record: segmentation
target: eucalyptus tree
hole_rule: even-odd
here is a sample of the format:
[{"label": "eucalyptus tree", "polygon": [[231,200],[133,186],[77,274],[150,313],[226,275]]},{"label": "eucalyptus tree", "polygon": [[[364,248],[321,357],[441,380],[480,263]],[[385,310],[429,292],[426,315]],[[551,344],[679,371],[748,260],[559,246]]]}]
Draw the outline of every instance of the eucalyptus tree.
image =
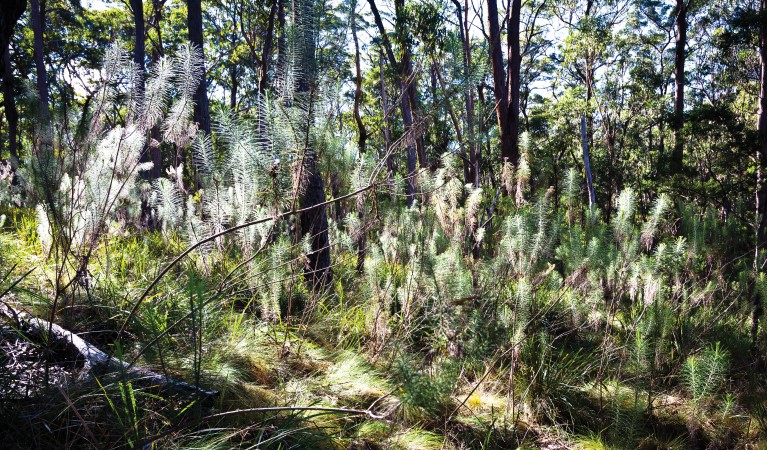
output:
[{"label": "eucalyptus tree", "polygon": [[36,83],[40,104],[41,114],[45,121],[49,113],[50,105],[49,107],[48,78],[45,65],[44,55],[45,51],[44,45],[45,16],[46,11],[44,5],[46,4],[41,4],[39,0],[30,0],[30,13],[33,36],[34,59],[36,70]]},{"label": "eucalyptus tree", "polygon": [[407,151],[406,161],[407,165],[406,187],[407,201],[408,206],[412,206],[415,196],[416,187],[415,183],[416,165],[418,159],[415,135],[417,131],[414,123],[410,93],[412,64],[410,58],[408,34],[406,30],[404,5],[401,0],[396,0],[395,9],[397,13],[397,27],[398,43],[403,46],[401,59],[398,61],[394,53],[393,48],[375,0],[368,0],[377,27],[380,34],[382,45],[390,67],[399,71],[401,88],[400,103],[404,125],[405,140]]},{"label": "eucalyptus tree", "polygon": [[678,171],[682,169],[684,148],[684,139],[683,134],[685,97],[684,93],[685,89],[685,69],[688,23],[688,13],[689,5],[691,0],[676,0],[675,11],[676,21],[675,76],[674,107],[674,118],[673,122],[674,138],[674,147],[671,159],[671,171]]},{"label": "eucalyptus tree", "polygon": [[2,3],[5,9],[0,16],[0,52],[2,56],[0,60],[0,74],[3,84],[3,105],[8,128],[8,144],[11,162],[14,168],[18,167],[19,156],[18,151],[18,125],[19,119],[15,96],[13,69],[11,65],[11,40],[16,24],[24,12],[27,6],[26,0],[15,0]]},{"label": "eucalyptus tree", "polygon": [[[759,23],[759,61],[760,65],[759,90],[758,119],[759,145],[758,158],[760,175],[764,177],[767,172],[767,0],[760,0],[758,13]],[[758,231],[758,237],[760,242],[767,241],[767,183],[761,178],[761,186],[759,186],[757,212],[760,217]]]},{"label": "eucalyptus tree", "polygon": [[520,158],[519,145],[519,79],[521,60],[519,37],[521,10],[521,0],[510,0],[507,10],[504,15],[508,20],[508,28],[506,45],[508,58],[508,68],[504,63],[502,45],[502,34],[499,19],[497,0],[488,0],[487,4],[488,22],[488,39],[490,46],[490,60],[492,65],[493,87],[496,105],[496,113],[500,136],[501,161],[517,166]]}]

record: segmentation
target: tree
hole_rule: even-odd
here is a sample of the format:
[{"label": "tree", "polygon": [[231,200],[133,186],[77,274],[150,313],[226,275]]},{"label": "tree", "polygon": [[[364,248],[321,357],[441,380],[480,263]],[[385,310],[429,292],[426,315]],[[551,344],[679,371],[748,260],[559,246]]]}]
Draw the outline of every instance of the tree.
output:
[{"label": "tree", "polygon": [[318,30],[316,16],[316,6],[314,0],[295,0],[294,5],[295,36],[300,62],[295,93],[296,99],[306,105],[305,134],[302,163],[297,170],[302,171],[296,179],[305,181],[305,185],[300,187],[299,201],[301,209],[314,208],[301,214],[300,221],[301,234],[309,237],[311,244],[311,251],[308,256],[308,265],[306,269],[306,276],[312,288],[323,286],[331,281],[330,243],[329,242],[326,206],[316,206],[325,202],[324,181],[318,168],[317,159],[313,146],[309,128],[313,121],[313,102],[316,101],[317,89],[316,58],[315,53]]},{"label": "tree", "polygon": [[36,70],[37,80],[36,84],[40,103],[41,115],[44,121],[47,120],[49,112],[49,101],[47,75],[44,59],[44,29],[45,9],[39,0],[31,0],[31,10],[30,14],[34,38],[34,58]]},{"label": "tree", "polygon": [[265,92],[269,81],[269,63],[271,56],[273,45],[273,38],[275,26],[275,20],[279,4],[279,0],[273,0],[270,10],[265,33],[261,58],[261,64],[259,70],[259,92],[262,96]]},{"label": "tree", "polygon": [[509,29],[507,40],[507,46],[509,58],[508,77],[501,46],[501,30],[498,19],[498,13],[497,0],[488,0],[488,39],[490,47],[490,59],[492,67],[493,87],[496,104],[496,113],[500,136],[501,161],[510,163],[515,166],[519,163],[519,78],[521,59],[519,40],[519,26],[521,14],[521,0],[510,0]]},{"label": "tree", "polygon": [[26,0],[14,0],[10,1],[3,1],[1,5],[3,11],[0,15],[0,50],[2,54],[0,58],[0,75],[3,81],[3,98],[5,114],[8,125],[8,143],[11,162],[14,169],[18,167],[19,156],[18,151],[18,128],[19,118],[15,100],[13,71],[10,56],[11,51],[10,40],[17,22],[25,10],[27,5]]},{"label": "tree", "polygon": [[[407,150],[407,167],[406,186],[407,202],[408,206],[412,206],[415,196],[415,182],[414,178],[416,173],[417,151],[415,143],[415,132],[409,90],[410,81],[409,76],[411,68],[409,50],[403,48],[403,60],[398,63],[394,53],[375,0],[368,0],[374,16],[374,20],[381,36],[381,40],[390,66],[395,70],[399,69],[401,90],[400,103],[405,129],[405,138]],[[397,22],[402,29],[400,29],[400,45],[408,46],[406,37],[403,8],[400,0],[397,1]]]},{"label": "tree", "polygon": [[687,18],[689,0],[676,0],[676,37],[675,60],[675,79],[674,112],[673,128],[674,132],[674,147],[671,160],[671,169],[678,172],[682,169],[684,146],[683,128],[684,126],[684,112],[685,98],[684,94],[685,84],[685,67],[688,23]]},{"label": "tree", "polygon": [[[1,0],[0,5],[0,51],[4,51],[9,45],[16,24],[23,13],[26,10],[27,4],[26,0]],[[0,61],[0,73],[4,73],[4,61]]]},{"label": "tree", "polygon": [[133,59],[140,78],[139,85],[140,88],[143,92],[143,82],[145,75],[145,26],[143,0],[130,0],[130,4],[134,22],[134,46]]},{"label": "tree", "polygon": [[[187,0],[188,27],[189,41],[201,50],[204,58],[204,49],[203,28],[201,0]],[[207,93],[207,80],[205,70],[203,70],[201,81],[197,89],[195,97],[194,120],[206,134],[210,134],[211,129],[210,120],[209,105]]]},{"label": "tree", "polygon": [[764,179],[767,169],[767,0],[760,0],[758,20],[759,26],[759,62],[760,66],[759,87],[758,121],[757,125],[758,135],[758,172],[760,179],[757,180],[758,185],[757,204],[757,213],[759,217],[757,238],[759,246],[767,243],[767,184]]}]

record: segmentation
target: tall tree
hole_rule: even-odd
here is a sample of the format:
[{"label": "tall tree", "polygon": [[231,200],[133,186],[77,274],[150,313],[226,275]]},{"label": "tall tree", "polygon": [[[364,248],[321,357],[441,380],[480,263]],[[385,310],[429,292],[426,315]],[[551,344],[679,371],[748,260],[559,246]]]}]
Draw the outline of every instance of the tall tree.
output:
[{"label": "tall tree", "polygon": [[[161,24],[163,20],[165,4],[166,0],[152,0],[152,10],[150,22],[150,26],[156,32],[153,40],[150,34],[151,52],[151,60],[153,64],[157,64],[162,56],[164,56],[164,49]],[[150,172],[150,179],[158,179],[163,173],[163,158],[162,147],[158,144],[161,140],[161,130],[157,124],[151,129],[151,134],[154,144],[150,145],[151,159],[153,166]]]},{"label": "tall tree", "polygon": [[[380,13],[374,0],[368,0],[374,16],[374,20],[381,36],[381,40],[390,66],[395,70],[399,69],[401,90],[400,103],[405,130],[405,140],[407,148],[407,172],[406,183],[407,205],[412,206],[415,196],[415,179],[417,158],[417,151],[413,118],[409,92],[409,72],[412,68],[409,58],[409,50],[403,50],[403,60],[399,64],[395,56],[381,17]],[[398,22],[404,28],[404,6],[399,6],[402,0],[397,0]],[[402,38],[404,45],[408,45],[407,40]]]},{"label": "tall tree", "polygon": [[767,169],[767,0],[760,0],[759,13],[759,45],[760,83],[758,111],[758,121],[757,125],[758,131],[758,174],[760,179],[758,179],[757,214],[759,215],[758,236],[758,241],[759,245],[764,245],[767,241],[767,184],[764,180]]},{"label": "tall tree", "polygon": [[[26,8],[27,4],[26,0],[2,0],[0,3],[0,51],[4,51],[8,46],[16,24]],[[0,73],[4,72],[4,61],[0,61]]]},{"label": "tall tree", "polygon": [[367,132],[360,114],[360,106],[362,102],[362,77],[360,51],[360,47],[357,35],[357,14],[356,10],[357,0],[351,0],[350,9],[350,25],[355,52],[354,53],[355,79],[355,89],[353,111],[354,119],[358,129],[358,146],[360,154],[364,154],[366,149]]},{"label": "tall tree", "polygon": [[511,10],[508,16],[509,32],[507,38],[507,45],[509,57],[508,71],[504,64],[501,43],[501,30],[498,18],[497,0],[488,0],[488,37],[490,48],[490,59],[492,67],[493,85],[496,104],[496,114],[500,133],[501,155],[502,162],[508,162],[516,166],[519,161],[519,144],[518,140],[519,126],[519,73],[521,62],[521,58],[519,42],[519,25],[521,13],[521,0],[511,0],[510,5]]},{"label": "tall tree", "polygon": [[319,32],[317,25],[317,14],[315,0],[295,0],[293,4],[293,13],[296,43],[300,57],[300,69],[297,75],[297,83],[295,95],[302,98],[304,104],[308,105],[306,112],[303,163],[299,169],[304,172],[297,179],[306,180],[299,198],[301,209],[314,208],[301,214],[300,225],[302,235],[309,237],[311,244],[311,252],[308,256],[307,278],[313,288],[323,286],[331,280],[331,265],[326,206],[316,206],[325,202],[324,182],[317,164],[317,157],[309,129],[313,121],[313,111],[317,93],[316,52],[317,36]]},{"label": "tall tree", "polygon": [[19,117],[15,99],[13,69],[12,71],[10,56],[10,45],[6,44],[2,57],[2,63],[3,70],[2,74],[3,82],[3,100],[5,115],[8,126],[8,144],[11,162],[13,169],[18,168],[19,159],[18,146],[18,141]]},{"label": "tall tree", "polygon": [[37,88],[39,97],[41,112],[44,118],[47,118],[49,113],[49,100],[47,76],[44,58],[44,33],[45,3],[41,3],[40,0],[31,0],[31,10],[30,14],[34,38],[33,47],[34,59],[36,68],[37,82]]},{"label": "tall tree", "polygon": [[145,73],[145,59],[146,55],[145,50],[145,26],[143,0],[130,0],[130,4],[134,22],[134,44],[133,59],[140,77],[139,87],[143,90],[143,86]]},{"label": "tall tree", "polygon": [[[759,33],[759,61],[760,65],[758,117],[757,181],[756,210],[758,224],[757,228],[755,260],[754,264],[755,278],[759,277],[760,264],[759,257],[760,253],[759,249],[764,247],[767,242],[767,184],[764,179],[767,172],[767,0],[760,0],[758,13]],[[755,280],[751,295],[752,309],[751,313],[752,317],[751,331],[752,349],[758,349],[757,342],[759,321],[763,313],[762,293],[758,289]]]},{"label": "tall tree", "polygon": [[[350,5],[350,25],[354,47],[355,85],[355,89],[353,111],[354,118],[358,131],[358,138],[357,143],[360,157],[366,153],[366,142],[368,135],[360,113],[360,106],[362,102],[362,74],[361,67],[360,48],[357,33],[357,0],[351,0]],[[364,263],[366,252],[366,234],[364,229],[365,207],[364,196],[359,195],[356,202],[358,216],[363,225],[357,237],[357,263],[356,268],[358,273],[362,273],[364,269]]]},{"label": "tall tree", "polygon": [[263,94],[266,90],[269,80],[268,71],[269,73],[269,64],[271,57],[274,39],[273,38],[276,18],[280,0],[273,0],[268,19],[265,33],[261,58],[261,64],[259,68],[259,93]]},{"label": "tall tree", "polygon": [[480,186],[479,156],[481,148],[474,138],[474,87],[471,79],[472,51],[468,13],[469,0],[464,0],[463,9],[459,0],[452,0],[455,7],[463,53],[462,64],[463,63],[465,115],[465,132],[469,153],[468,176],[466,182],[471,183],[475,188]]},{"label": "tall tree", "polygon": [[675,60],[675,79],[674,112],[673,126],[674,136],[674,147],[671,160],[671,167],[672,171],[678,171],[682,169],[684,146],[683,128],[684,126],[684,112],[685,66],[688,22],[687,18],[688,6],[687,0],[676,0],[676,37]]},{"label": "tall tree", "polygon": [[0,50],[2,54],[0,60],[0,72],[3,82],[3,100],[6,119],[8,126],[8,143],[12,167],[18,168],[18,124],[19,118],[15,100],[13,70],[11,66],[10,51],[10,41],[16,24],[26,8],[27,4],[26,0],[5,0],[0,3],[2,10],[0,14]]},{"label": "tall tree", "polygon": [[[201,50],[204,59],[204,45],[202,15],[201,0],[187,0],[188,26],[189,41]],[[200,129],[209,135],[211,130],[210,121],[209,104],[207,94],[207,82],[205,70],[203,69],[202,74],[202,78],[196,92],[195,97],[194,119],[199,125]]]}]

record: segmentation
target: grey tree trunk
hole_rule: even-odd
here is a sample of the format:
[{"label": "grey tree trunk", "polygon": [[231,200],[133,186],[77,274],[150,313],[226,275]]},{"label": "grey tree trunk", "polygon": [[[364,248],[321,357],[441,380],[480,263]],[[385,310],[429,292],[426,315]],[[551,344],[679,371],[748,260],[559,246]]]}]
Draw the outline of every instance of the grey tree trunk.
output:
[{"label": "grey tree trunk", "polygon": [[584,166],[589,197],[589,205],[592,216],[593,216],[596,201],[591,169],[587,128],[587,122],[586,117],[584,114],[581,118],[581,135],[583,155]]}]

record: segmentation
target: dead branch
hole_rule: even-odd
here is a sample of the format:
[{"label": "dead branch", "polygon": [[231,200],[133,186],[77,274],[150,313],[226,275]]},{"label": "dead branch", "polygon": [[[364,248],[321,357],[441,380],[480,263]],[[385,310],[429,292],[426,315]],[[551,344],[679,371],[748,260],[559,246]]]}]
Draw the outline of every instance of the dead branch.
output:
[{"label": "dead branch", "polygon": [[117,357],[111,357],[76,334],[56,324],[30,315],[5,304],[0,304],[0,314],[7,319],[14,321],[15,325],[21,327],[21,332],[28,334],[39,334],[44,335],[50,332],[51,338],[57,341],[64,342],[76,350],[85,359],[87,371],[91,374],[95,372],[122,372],[133,377],[139,378],[173,391],[198,394],[206,398],[218,397],[219,392],[214,390],[206,390],[188,383],[176,380],[140,367],[132,366]]}]

